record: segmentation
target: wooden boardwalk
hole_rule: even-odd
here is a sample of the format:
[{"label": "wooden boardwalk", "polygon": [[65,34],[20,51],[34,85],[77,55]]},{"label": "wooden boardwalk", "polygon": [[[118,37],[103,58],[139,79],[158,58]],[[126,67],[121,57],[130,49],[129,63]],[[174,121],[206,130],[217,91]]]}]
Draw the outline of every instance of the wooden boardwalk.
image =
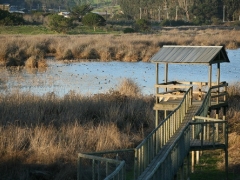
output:
[{"label": "wooden boardwalk", "polygon": [[163,147],[159,153],[157,155],[151,162],[145,170],[138,178],[138,180],[143,180],[148,179],[145,177],[148,177],[148,173],[151,172],[151,169],[154,169],[161,160],[164,156],[165,153],[170,147],[173,143],[173,142],[179,135],[192,119],[192,118],[195,114],[199,108],[201,106],[199,105],[192,105],[189,109],[184,118],[184,119],[179,128],[176,132],[170,139]]},{"label": "wooden boardwalk", "polygon": [[[184,168],[184,161],[191,151],[192,157],[192,167],[194,166],[195,160],[199,160],[199,153],[195,156],[195,151],[201,151],[207,149],[224,149],[225,153],[225,167],[227,175],[228,163],[228,133],[226,117],[226,110],[228,105],[227,100],[227,89],[228,83],[220,81],[220,64],[224,62],[230,62],[224,47],[220,46],[163,46],[158,53],[157,53],[149,60],[156,64],[156,78],[155,91],[156,89],[155,103],[153,108],[155,111],[155,128],[134,150],[134,179],[145,180],[167,180],[178,179],[178,173],[181,180],[189,178],[189,174],[184,178],[183,170],[186,169],[189,173],[190,167]],[[208,82],[199,81],[195,82],[189,81],[179,82],[181,81],[169,81],[169,64],[196,64],[207,65],[208,69]],[[124,166],[120,166],[119,161],[116,169],[105,179],[116,179],[125,180],[124,171]],[[216,64],[216,82],[213,82],[212,68],[212,64]],[[92,179],[96,179],[96,172],[93,164],[92,173]],[[159,119],[160,111],[164,111],[164,119]],[[215,110],[215,118],[207,117]],[[164,75],[164,83],[160,83],[162,74]],[[165,65],[164,73],[159,67]],[[220,110],[222,110],[222,119],[219,119]],[[107,162],[106,170],[109,164]],[[100,168],[98,174],[100,176]],[[100,165],[103,161],[101,159]],[[120,162],[123,164],[126,162]]]}]

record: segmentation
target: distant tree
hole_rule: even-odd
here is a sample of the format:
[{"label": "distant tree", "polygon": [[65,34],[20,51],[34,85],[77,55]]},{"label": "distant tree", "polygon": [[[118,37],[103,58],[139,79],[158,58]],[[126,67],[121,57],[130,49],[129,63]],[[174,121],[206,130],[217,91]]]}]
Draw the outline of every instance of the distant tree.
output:
[{"label": "distant tree", "polygon": [[82,23],[87,26],[95,28],[94,29],[95,32],[96,28],[96,27],[100,26],[104,26],[106,25],[106,21],[101,15],[94,13],[89,13],[85,15],[82,20]]},{"label": "distant tree", "polygon": [[233,16],[236,11],[237,13],[237,9],[238,11],[240,7],[240,3],[239,0],[223,0],[223,2],[225,6],[226,12],[226,16],[227,20],[231,21],[233,20]]},{"label": "distant tree", "polygon": [[50,15],[49,18],[50,22],[49,20],[49,25],[50,29],[56,31],[60,33],[60,32],[65,33],[70,29],[74,27],[73,22],[73,20],[69,18],[66,18],[62,16],[57,14],[52,14],[54,15]]},{"label": "distant tree", "polygon": [[138,19],[135,24],[135,30],[140,31],[138,30],[142,31],[146,31],[150,29],[150,25],[151,25],[149,21],[145,19]]},{"label": "distant tree", "polygon": [[140,1],[138,0],[119,0],[119,4],[123,12],[126,16],[127,17],[130,19],[133,19],[138,17],[139,19],[139,15]]},{"label": "distant tree", "polygon": [[24,24],[24,20],[21,14],[11,13],[7,12],[9,11],[0,10],[0,25],[19,25]]},{"label": "distant tree", "polygon": [[[193,5],[195,0],[176,0],[176,1],[178,5],[180,10],[183,10],[184,14],[185,12],[186,20],[189,21],[190,19],[190,13],[189,11],[191,10],[189,10],[192,6]],[[175,9],[175,6],[174,7]]]},{"label": "distant tree", "polygon": [[191,10],[192,14],[194,17],[192,21],[196,23],[194,24],[211,24],[211,19],[214,17],[218,17],[220,9],[218,8],[219,6],[219,1],[217,0],[195,0],[195,4],[191,7]]},{"label": "distant tree", "polygon": [[82,17],[93,10],[93,6],[92,8],[90,4],[83,4],[85,5],[74,6],[71,11],[71,13],[74,19],[78,19],[77,20],[81,21]]}]

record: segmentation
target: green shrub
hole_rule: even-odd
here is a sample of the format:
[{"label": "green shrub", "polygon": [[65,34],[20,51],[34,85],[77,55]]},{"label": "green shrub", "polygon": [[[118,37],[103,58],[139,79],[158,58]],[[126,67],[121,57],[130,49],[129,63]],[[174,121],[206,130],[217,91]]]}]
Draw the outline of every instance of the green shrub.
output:
[{"label": "green shrub", "polygon": [[104,26],[106,25],[106,21],[101,15],[94,13],[89,13],[83,17],[82,22],[83,24],[87,26],[95,28],[94,29],[95,32],[96,28],[96,27],[100,26]]},{"label": "green shrub", "polygon": [[232,26],[240,26],[240,21],[234,21],[229,23],[231,27]]},{"label": "green shrub", "polygon": [[49,16],[49,27],[51,30],[63,33],[65,33],[70,29],[74,27],[73,20],[73,19],[63,17],[63,16],[56,14],[54,14]]},{"label": "green shrub", "polygon": [[93,10],[93,7],[89,4],[83,4],[85,5],[74,6],[71,11],[71,13],[74,19],[80,21],[81,21],[81,18],[85,15]]},{"label": "green shrub", "polygon": [[134,33],[136,31],[132,28],[126,28],[122,31],[125,33]]},{"label": "green shrub", "polygon": [[150,29],[150,22],[148,20],[144,19],[138,19],[135,24],[135,30],[140,31],[146,31]]},{"label": "green shrub", "polygon": [[222,20],[218,19],[220,18],[215,18],[215,17],[211,19],[213,25],[221,25],[222,24]]},{"label": "green shrub", "polygon": [[0,10],[0,25],[6,26],[11,25],[20,25],[24,24],[24,20],[22,16],[22,15],[14,13],[9,13],[8,11]]},{"label": "green shrub", "polygon": [[163,20],[162,22],[161,20],[160,26],[178,26],[189,25],[193,25],[191,23],[181,20],[176,20],[178,21],[172,20]]}]

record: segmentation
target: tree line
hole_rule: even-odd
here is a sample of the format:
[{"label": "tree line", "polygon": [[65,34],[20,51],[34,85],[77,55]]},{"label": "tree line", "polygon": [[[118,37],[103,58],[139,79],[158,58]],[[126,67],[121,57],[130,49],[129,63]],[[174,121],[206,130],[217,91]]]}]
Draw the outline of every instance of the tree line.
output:
[{"label": "tree line", "polygon": [[41,10],[46,8],[49,9],[67,9],[76,6],[87,4],[97,5],[110,4],[116,4],[118,0],[50,0],[52,1],[46,0],[0,0],[0,4],[6,3],[11,5],[13,6],[17,6],[20,8],[25,8],[30,10],[35,9],[41,9]]},{"label": "tree line", "polygon": [[208,24],[208,21],[212,21],[217,19],[223,21],[230,21],[239,20],[240,12],[240,0],[119,0],[119,3],[123,11],[127,18],[139,19],[144,18],[150,20],[160,21],[163,20],[182,20],[190,22],[196,22],[196,24]]},{"label": "tree line", "polygon": [[53,0],[49,1],[45,0],[0,0],[0,3],[8,3],[19,7],[23,7],[29,10],[37,10],[56,9],[59,11],[63,10],[67,10],[71,11],[72,7],[80,6],[86,4],[91,4],[91,6],[95,8],[99,6],[120,5],[122,12],[120,16],[115,15],[116,19],[123,19],[134,20],[143,19],[154,22],[170,22],[170,25],[175,24],[179,21],[181,25],[188,23],[199,25],[204,24],[219,24],[224,21],[231,21],[240,20],[240,0]]}]

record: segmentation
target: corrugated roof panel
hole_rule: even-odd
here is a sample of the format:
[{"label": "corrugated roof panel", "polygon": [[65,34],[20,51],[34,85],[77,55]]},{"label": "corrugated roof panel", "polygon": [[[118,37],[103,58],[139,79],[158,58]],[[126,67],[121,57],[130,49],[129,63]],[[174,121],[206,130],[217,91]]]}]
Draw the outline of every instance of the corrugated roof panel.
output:
[{"label": "corrugated roof panel", "polygon": [[[215,62],[213,62],[218,54],[222,51],[224,51],[223,54],[226,54],[225,49],[221,46],[163,46],[160,50],[160,51],[155,54],[150,60],[153,62],[160,63],[206,63],[210,64]],[[229,62],[229,61],[228,57],[225,57],[225,58],[220,61],[222,62]]]}]

